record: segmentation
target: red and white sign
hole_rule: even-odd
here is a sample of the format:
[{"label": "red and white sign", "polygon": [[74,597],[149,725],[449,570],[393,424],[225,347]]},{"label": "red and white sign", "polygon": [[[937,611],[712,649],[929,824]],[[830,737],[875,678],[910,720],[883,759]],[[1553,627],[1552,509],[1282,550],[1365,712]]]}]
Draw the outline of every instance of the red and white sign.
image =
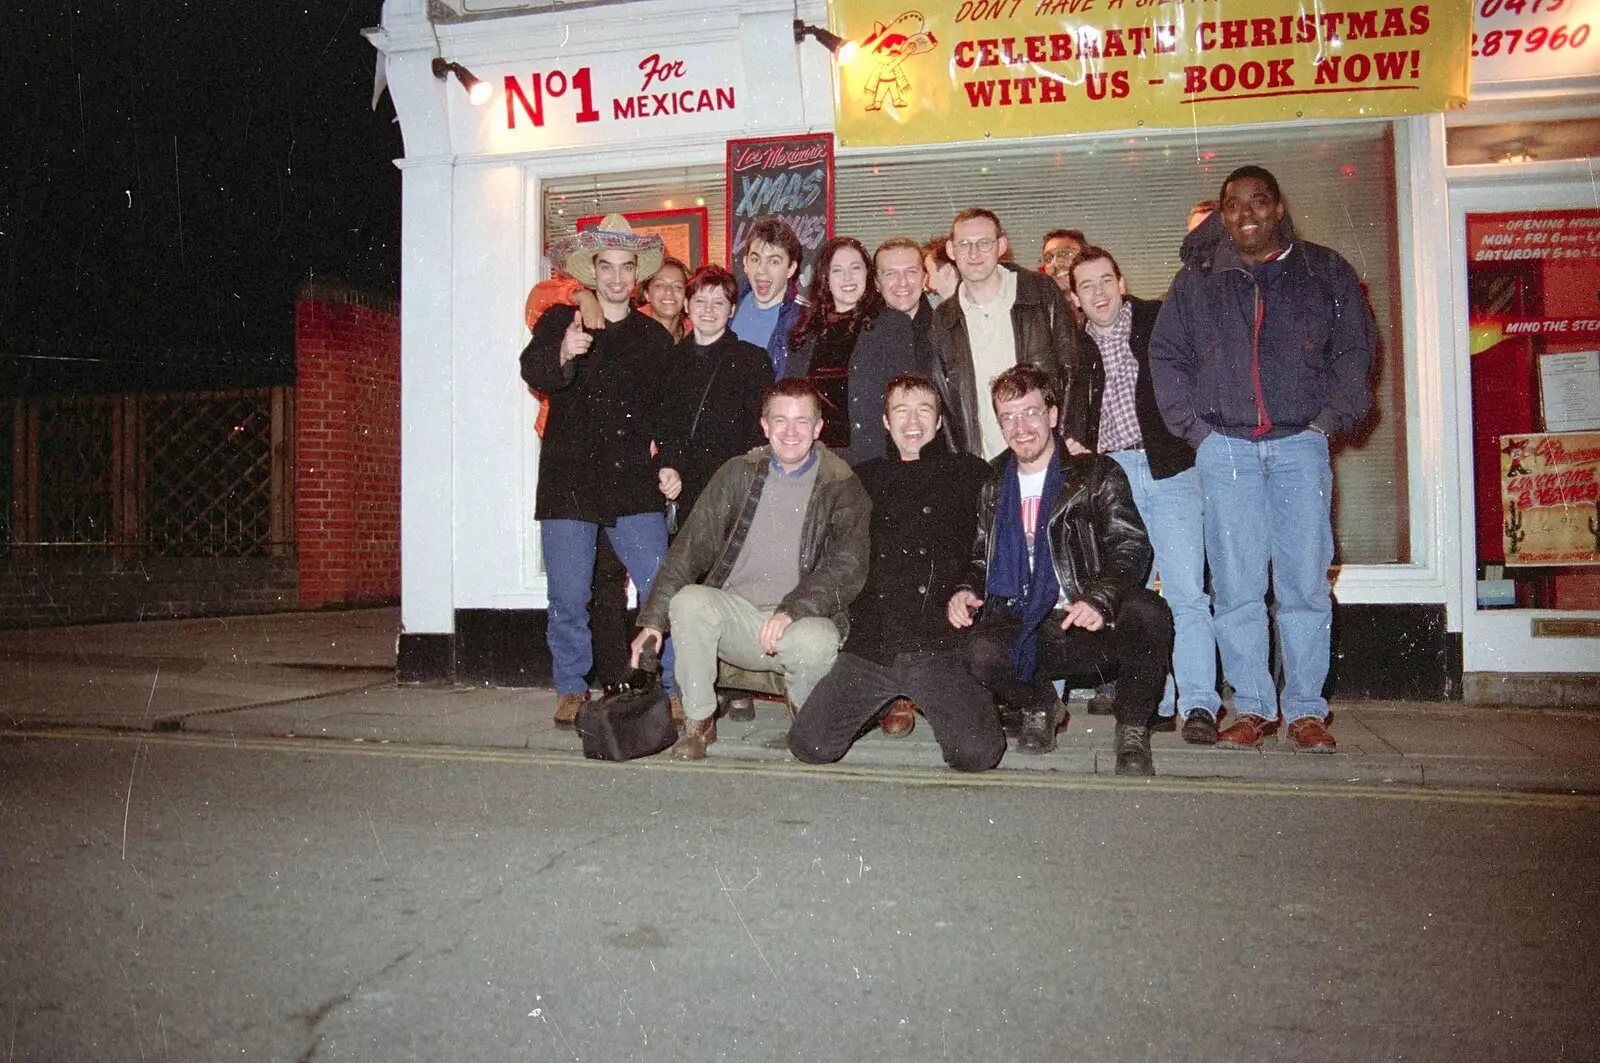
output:
[{"label": "red and white sign", "polygon": [[465,131],[456,148],[464,153],[501,154],[742,131],[750,108],[740,56],[723,47],[693,46],[594,56],[588,59],[533,63],[474,72],[495,86],[494,98],[484,107],[472,107],[461,93],[449,93],[453,129]]}]

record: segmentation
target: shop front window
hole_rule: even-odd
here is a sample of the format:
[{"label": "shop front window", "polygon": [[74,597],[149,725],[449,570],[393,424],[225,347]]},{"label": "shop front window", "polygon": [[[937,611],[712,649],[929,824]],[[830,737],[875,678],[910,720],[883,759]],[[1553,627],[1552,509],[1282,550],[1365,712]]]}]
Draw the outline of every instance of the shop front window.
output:
[{"label": "shop front window", "polygon": [[950,148],[923,155],[852,154],[837,161],[836,232],[857,236],[869,249],[892,234],[922,239],[948,230],[952,214],[973,204],[995,209],[1007,230],[1014,259],[1024,269],[1041,266],[1043,235],[1053,229],[1076,229],[1117,256],[1132,294],[1159,299],[1180,265],[1178,254],[1192,206],[1217,197],[1223,177],[1242,164],[1263,165],[1278,177],[1298,234],[1341,252],[1362,279],[1376,316],[1379,344],[1372,415],[1357,437],[1343,440],[1335,455],[1334,529],[1338,564],[1408,564],[1411,555],[1406,442],[1405,377],[1393,133],[1387,122],[1219,133],[1201,130]]}]

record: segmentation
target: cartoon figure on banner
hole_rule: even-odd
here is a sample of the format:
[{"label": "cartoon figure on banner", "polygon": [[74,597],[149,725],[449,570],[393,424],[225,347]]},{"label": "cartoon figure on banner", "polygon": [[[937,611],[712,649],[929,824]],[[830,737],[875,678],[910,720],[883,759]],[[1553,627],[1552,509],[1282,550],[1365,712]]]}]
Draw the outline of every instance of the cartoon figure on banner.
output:
[{"label": "cartoon figure on banner", "polygon": [[867,80],[864,91],[871,101],[864,110],[871,112],[882,110],[886,98],[893,108],[902,108],[907,104],[905,94],[912,86],[903,68],[904,61],[913,56],[931,51],[938,41],[927,29],[923,13],[908,10],[886,26],[880,22],[875,24],[872,32],[861,46],[877,65]]},{"label": "cartoon figure on banner", "polygon": [[1521,464],[1522,459],[1527,456],[1526,446],[1527,440],[1512,439],[1503,450],[1502,453],[1509,455],[1511,459],[1510,464],[1505,473],[1507,479],[1518,476],[1528,475],[1528,471]]}]

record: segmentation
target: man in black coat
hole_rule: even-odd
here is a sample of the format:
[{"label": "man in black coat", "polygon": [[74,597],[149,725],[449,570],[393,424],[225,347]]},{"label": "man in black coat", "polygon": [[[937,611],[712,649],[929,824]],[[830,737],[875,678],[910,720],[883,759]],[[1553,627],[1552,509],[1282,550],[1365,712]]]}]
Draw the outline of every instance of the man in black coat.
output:
[{"label": "man in black coat", "polygon": [[[635,236],[624,217],[614,213],[555,250],[560,267],[596,293],[607,325],[599,331],[587,332],[573,307],[554,306],[539,319],[520,360],[523,380],[547,397],[548,417],[540,451],[535,517],[539,522],[549,604],[547,634],[558,698],[555,724],[570,727],[588,693],[586,680],[593,658],[588,616],[597,537],[602,527],[644,600],[668,547],[659,459],[652,452],[652,442],[661,435],[661,382],[669,377],[672,341],[664,328],[630,305],[636,279],[658,270],[665,250],[659,236]],[[663,674],[671,685],[672,647],[663,651]]]},{"label": "man in black coat", "polygon": [[947,621],[944,605],[964,572],[975,529],[978,492],[989,472],[986,462],[968,453],[953,453],[937,438],[941,422],[939,392],[931,377],[907,373],[888,383],[883,420],[898,453],[862,464],[856,470],[872,502],[871,559],[866,585],[850,608],[849,634],[831,670],[803,705],[791,729],[790,749],[800,761],[829,764],[842,758],[860,733],[899,699],[913,699],[933,727],[947,765],[959,771],[981,771],[996,766],[1005,751],[1005,739],[991,698],[968,672],[958,648],[962,637]]}]

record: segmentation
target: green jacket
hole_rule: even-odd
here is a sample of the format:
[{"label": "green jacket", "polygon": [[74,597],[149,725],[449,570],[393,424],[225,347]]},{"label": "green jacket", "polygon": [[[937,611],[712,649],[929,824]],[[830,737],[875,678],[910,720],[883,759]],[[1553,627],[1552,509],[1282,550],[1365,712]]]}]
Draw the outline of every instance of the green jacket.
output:
[{"label": "green jacket", "polygon": [[[844,460],[818,444],[819,462],[816,483],[808,503],[801,535],[798,582],[776,608],[795,620],[816,617],[831,618],[844,638],[848,629],[846,610],[865,584],[870,558],[870,500],[863,486]],[[771,449],[764,445],[723,463],[704,489],[656,575],[650,595],[639,613],[637,626],[669,631],[668,608],[675,593],[693,582],[721,588],[739,556],[770,469]]]}]

